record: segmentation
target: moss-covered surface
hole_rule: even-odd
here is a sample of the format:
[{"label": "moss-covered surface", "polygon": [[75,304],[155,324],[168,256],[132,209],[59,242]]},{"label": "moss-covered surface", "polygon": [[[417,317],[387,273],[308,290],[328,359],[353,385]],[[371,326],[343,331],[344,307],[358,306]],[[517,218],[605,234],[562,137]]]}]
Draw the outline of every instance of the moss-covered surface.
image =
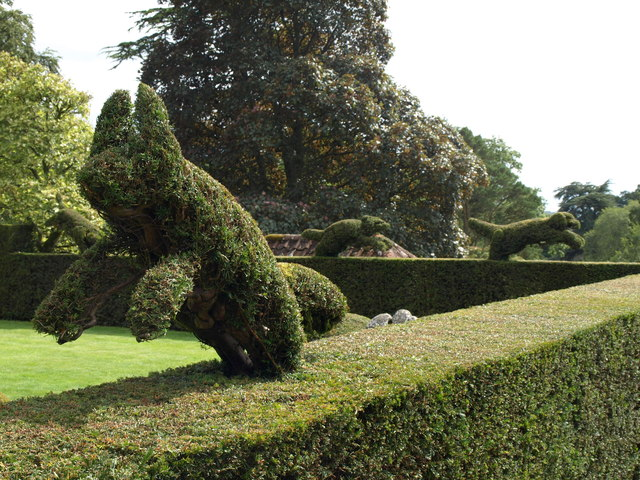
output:
[{"label": "moss-covered surface", "polygon": [[370,329],[305,344],[301,370],[274,381],[245,378],[226,379],[214,365],[206,364],[37,399],[5,403],[0,408],[0,475],[7,479],[70,478],[236,479],[240,478],[289,479],[344,478],[361,479],[439,478],[446,479],[635,479],[640,471],[637,440],[640,436],[640,275],[452,312],[382,329]]},{"label": "moss-covered surface", "polygon": [[529,245],[562,243],[573,249],[580,249],[584,244],[584,239],[572,230],[580,228],[580,223],[570,212],[557,212],[549,217],[529,219],[504,225],[498,225],[474,218],[469,218],[469,226],[479,234],[490,240],[489,260],[508,260],[510,255],[516,254]]}]

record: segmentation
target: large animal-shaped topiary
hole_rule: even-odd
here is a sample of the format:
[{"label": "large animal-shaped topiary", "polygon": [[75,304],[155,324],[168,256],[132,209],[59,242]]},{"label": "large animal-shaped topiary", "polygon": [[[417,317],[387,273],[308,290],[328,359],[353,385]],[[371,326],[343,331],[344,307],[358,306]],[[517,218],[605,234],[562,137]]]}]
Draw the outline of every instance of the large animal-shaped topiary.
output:
[{"label": "large animal-shaped topiary", "polygon": [[567,212],[558,212],[547,218],[538,218],[521,221],[505,225],[498,225],[473,218],[469,218],[469,226],[479,234],[490,240],[489,260],[508,260],[509,256],[519,252],[529,245],[541,243],[549,244],[558,243],[563,243],[574,249],[582,248],[584,241],[583,237],[570,230],[580,228],[580,222],[571,214]]},{"label": "large animal-shaped topiary", "polygon": [[346,219],[333,223],[323,230],[313,229],[308,229],[301,233],[304,238],[318,241],[315,252],[315,256],[336,256],[348,247],[370,247],[380,251],[387,251],[393,246],[393,242],[389,239],[379,234],[388,232],[391,226],[386,222],[378,217],[366,215],[359,219]]},{"label": "large animal-shaped topiary", "polygon": [[[304,336],[297,302],[256,223],[221,184],[182,157],[180,146],[171,131],[165,106],[149,86],[140,85],[134,109],[127,91],[116,91],[106,103],[98,120],[89,161],[81,170],[78,178],[82,193],[105,218],[113,233],[110,237],[100,240],[69,268],[37,310],[33,323],[38,331],[55,335],[60,343],[77,339],[85,328],[95,325],[95,310],[112,291],[136,280],[127,315],[128,323],[139,341],[150,340],[163,334],[174,320],[193,332],[202,342],[215,347],[229,373],[260,374],[277,374],[297,368]],[[106,266],[107,255],[127,253],[144,274],[97,295],[91,289]]]}]

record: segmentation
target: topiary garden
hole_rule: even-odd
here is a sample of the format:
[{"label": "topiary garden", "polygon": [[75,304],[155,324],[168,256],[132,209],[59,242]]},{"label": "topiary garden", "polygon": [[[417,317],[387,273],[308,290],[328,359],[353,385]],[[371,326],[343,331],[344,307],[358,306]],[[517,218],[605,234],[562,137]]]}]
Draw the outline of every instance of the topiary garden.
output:
[{"label": "topiary garden", "polygon": [[[599,264],[556,262],[503,262],[530,243],[562,242],[579,249],[584,241],[570,229],[579,226],[570,213],[499,226],[471,218],[470,227],[491,239],[490,260],[373,259],[333,258],[347,246],[389,249],[389,223],[372,216],[338,221],[321,230],[305,230],[303,236],[318,242],[315,257],[276,260],[258,226],[225,187],[183,157],[162,102],[150,87],[140,84],[134,105],[126,91],[116,91],[106,102],[97,123],[90,157],[77,176],[82,194],[107,222],[104,234],[76,212],[63,209],[49,221],[59,232],[48,239],[52,245],[63,232],[73,238],[81,254],[70,256],[5,252],[0,258],[0,273],[30,287],[0,281],[0,317],[31,318],[36,331],[54,336],[60,344],[78,340],[86,329],[111,322],[128,326],[139,342],[157,339],[173,326],[192,332],[199,341],[215,349],[222,363],[208,362],[40,398],[9,400],[0,392],[0,474],[1,478],[207,479],[427,478],[466,479],[560,478],[635,479],[640,472],[637,441],[640,421],[637,399],[640,394],[638,274],[639,264]],[[371,331],[365,330],[366,316],[346,316],[348,311],[367,316],[407,307],[424,318]],[[32,227],[7,228],[4,252],[36,244]]]}]

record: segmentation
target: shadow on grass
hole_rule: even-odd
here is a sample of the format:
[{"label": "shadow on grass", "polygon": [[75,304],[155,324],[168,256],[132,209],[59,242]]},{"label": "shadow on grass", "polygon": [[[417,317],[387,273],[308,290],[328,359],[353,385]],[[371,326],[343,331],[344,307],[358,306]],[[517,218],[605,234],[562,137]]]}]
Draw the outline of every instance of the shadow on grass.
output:
[{"label": "shadow on grass", "polygon": [[251,383],[269,381],[263,378],[235,377],[230,378],[224,375],[219,360],[213,360],[150,374],[145,377],[133,377],[103,384],[41,397],[24,398],[0,404],[0,423],[17,419],[32,424],[47,424],[51,422],[70,427],[82,425],[87,422],[88,415],[93,411],[108,407],[112,408],[160,405],[170,403],[173,399],[189,393],[202,393],[214,389],[218,391]]}]

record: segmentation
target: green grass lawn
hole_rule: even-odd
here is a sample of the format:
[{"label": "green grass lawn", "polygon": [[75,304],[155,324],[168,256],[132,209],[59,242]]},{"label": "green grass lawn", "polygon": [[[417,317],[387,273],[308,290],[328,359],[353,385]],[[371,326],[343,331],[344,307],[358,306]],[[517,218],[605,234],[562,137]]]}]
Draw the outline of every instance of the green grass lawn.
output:
[{"label": "green grass lawn", "polygon": [[114,381],[122,377],[144,376],[151,372],[189,364],[218,357],[212,348],[203,348],[191,333],[170,331],[167,336],[151,342],[137,343],[128,329],[113,327],[95,327],[85,332],[77,341],[58,346],[53,337],[39,334],[33,330],[30,322],[0,320],[0,392],[11,400],[22,397],[35,396]]}]

